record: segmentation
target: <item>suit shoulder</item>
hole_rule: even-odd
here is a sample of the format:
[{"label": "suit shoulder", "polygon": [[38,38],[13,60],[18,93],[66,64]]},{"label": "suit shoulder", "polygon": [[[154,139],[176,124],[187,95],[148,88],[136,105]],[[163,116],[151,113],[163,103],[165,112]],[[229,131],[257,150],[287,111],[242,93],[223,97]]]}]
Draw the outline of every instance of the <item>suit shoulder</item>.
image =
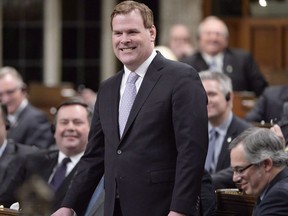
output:
[{"label": "suit shoulder", "polygon": [[165,65],[165,70],[166,70],[168,74],[169,72],[179,76],[179,77],[184,75],[193,75],[194,77],[198,77],[198,73],[197,72],[193,67],[188,64],[181,62],[169,60],[167,58]]},{"label": "suit shoulder", "polygon": [[192,54],[192,55],[186,57],[180,60],[181,62],[191,65],[198,61],[198,60],[202,58],[202,57],[199,51],[196,51],[198,52]]},{"label": "suit shoulder", "polygon": [[252,58],[251,52],[250,54],[249,52],[239,48],[227,48],[226,50],[226,54],[228,54],[236,56],[239,58],[240,57],[247,58],[247,57],[251,58],[250,57]]},{"label": "suit shoulder", "polygon": [[15,150],[15,153],[23,155],[30,154],[32,154],[39,151],[38,150],[36,147],[31,146],[18,143],[14,142],[16,141],[11,140],[7,141],[9,142],[8,145],[13,146],[14,146]]},{"label": "suit shoulder", "polygon": [[248,128],[253,127],[253,125],[249,122],[234,115],[233,118],[234,124],[238,126],[236,127],[241,130],[244,130]]},{"label": "suit shoulder", "polygon": [[45,113],[41,110],[37,108],[31,104],[28,104],[27,109],[26,108],[27,113],[31,114],[32,115],[38,115],[45,116]]},{"label": "suit shoulder", "polygon": [[288,85],[276,85],[274,86],[269,86],[266,88],[265,89],[263,94],[266,94],[279,92],[279,93],[286,90],[288,91]]}]

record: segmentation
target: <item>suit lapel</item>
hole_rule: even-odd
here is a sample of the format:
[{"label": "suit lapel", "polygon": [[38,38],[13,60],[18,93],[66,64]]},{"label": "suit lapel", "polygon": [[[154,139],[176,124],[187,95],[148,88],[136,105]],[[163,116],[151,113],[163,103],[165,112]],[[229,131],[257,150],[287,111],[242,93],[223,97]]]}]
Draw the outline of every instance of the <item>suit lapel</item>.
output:
[{"label": "suit lapel", "polygon": [[236,63],[232,57],[231,53],[229,49],[226,49],[225,53],[224,51],[223,67],[222,69],[225,74],[232,74],[234,72],[235,74],[235,71],[233,71],[237,68],[235,67]]},{"label": "suit lapel", "polygon": [[137,115],[150,94],[154,86],[155,86],[161,75],[161,72],[160,72],[163,67],[164,63],[164,57],[162,56],[158,53],[148,68],[140,88],[138,92],[133,105],[124,130],[121,141],[125,136],[125,135],[131,126]]},{"label": "suit lapel", "polygon": [[115,78],[114,82],[111,87],[112,88],[111,95],[111,102],[112,116],[113,130],[116,131],[116,138],[118,141],[118,143],[120,139],[119,130],[119,125],[118,120],[119,110],[120,92],[120,87],[122,79],[123,73],[124,73],[124,69],[121,70],[121,71],[117,73]]},{"label": "suit lapel", "polygon": [[219,170],[223,168],[223,164],[225,161],[227,157],[227,154],[229,154],[229,152],[228,148],[231,141],[235,138],[237,133],[237,129],[235,125],[235,120],[234,115],[232,119],[232,120],[228,128],[225,138],[224,137],[223,143],[220,154],[218,160],[217,166],[217,170]]}]

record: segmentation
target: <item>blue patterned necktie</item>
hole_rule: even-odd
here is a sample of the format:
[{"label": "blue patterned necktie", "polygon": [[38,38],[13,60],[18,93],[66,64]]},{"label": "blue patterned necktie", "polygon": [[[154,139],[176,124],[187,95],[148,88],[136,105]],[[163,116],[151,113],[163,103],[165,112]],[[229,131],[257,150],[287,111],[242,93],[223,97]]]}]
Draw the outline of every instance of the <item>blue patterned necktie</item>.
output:
[{"label": "blue patterned necktie", "polygon": [[217,71],[217,64],[215,59],[212,59],[212,60],[209,65],[209,70],[213,72]]},{"label": "blue patterned necktie", "polygon": [[135,84],[139,76],[135,72],[131,72],[128,77],[125,89],[120,103],[119,110],[119,126],[120,136],[121,138],[125,127],[133,104],[137,93],[136,86]]},{"label": "blue patterned necktie", "polygon": [[64,181],[67,167],[67,165],[70,161],[71,162],[70,158],[66,157],[67,158],[64,158],[56,170],[54,175],[50,183],[50,184],[54,190],[55,191],[57,190],[63,181]]},{"label": "blue patterned necktie", "polygon": [[208,150],[208,151],[205,164],[205,168],[210,174],[214,172],[215,170],[215,166],[214,155],[215,147],[219,133],[217,132],[215,128],[212,128],[210,131],[209,145]]}]

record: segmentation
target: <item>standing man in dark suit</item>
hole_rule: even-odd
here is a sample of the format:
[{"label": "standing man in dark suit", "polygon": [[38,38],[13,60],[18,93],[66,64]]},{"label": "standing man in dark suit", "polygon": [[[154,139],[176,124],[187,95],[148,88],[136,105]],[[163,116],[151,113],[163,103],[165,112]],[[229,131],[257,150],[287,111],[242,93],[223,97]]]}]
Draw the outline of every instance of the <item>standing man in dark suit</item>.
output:
[{"label": "standing man in dark suit", "polygon": [[14,165],[23,158],[32,153],[37,151],[37,149],[30,146],[19,144],[12,140],[7,139],[7,130],[9,130],[10,125],[8,120],[7,117],[7,110],[6,106],[0,103],[0,186],[1,184],[0,190],[0,194],[3,189],[7,187],[7,183],[10,182],[11,173],[14,173],[18,168],[18,166]]},{"label": "standing man in dark suit", "polygon": [[218,18],[213,16],[209,16],[200,23],[198,30],[198,42],[199,50],[192,55],[182,60],[184,62],[194,67],[198,72],[209,69],[209,70],[222,72],[230,77],[232,81],[234,91],[252,91],[258,96],[260,95],[268,84],[253,58],[249,53],[239,49],[228,48],[228,41],[229,33],[226,24]]},{"label": "standing man in dark suit", "polygon": [[258,199],[253,212],[253,216],[276,215],[287,215],[288,211],[288,167],[287,169],[288,156],[284,149],[284,144],[272,130],[265,128],[249,128],[232,141],[229,147],[231,151],[230,155],[231,159],[231,166],[234,172],[233,176],[233,180],[244,193],[256,196]]},{"label": "standing man in dark suit", "polygon": [[[223,73],[208,71],[204,71],[199,73],[202,82],[207,94],[208,98],[208,105],[207,105],[209,124],[209,133],[210,139],[208,153],[206,160],[205,167],[207,171],[211,174],[215,189],[224,188],[235,187],[232,180],[232,171],[230,174],[220,181],[214,178],[215,174],[224,169],[230,167],[230,154],[228,147],[231,141],[242,132],[249,127],[253,126],[252,125],[234,115],[232,111],[233,101],[233,96],[231,79]],[[212,131],[214,131],[218,134],[216,136],[215,142],[211,141],[213,136]]]},{"label": "standing man in dark suit", "polygon": [[[84,155],[81,159],[75,177],[62,205],[63,207],[53,214],[53,216],[67,216],[73,215],[73,209],[78,215],[82,215],[94,190],[103,175],[105,166],[105,176],[104,180],[105,196],[104,216],[116,215],[135,216],[158,216],[162,215],[177,216],[195,215],[198,207],[201,181],[203,172],[208,143],[207,97],[197,72],[191,67],[185,64],[168,60],[154,50],[156,31],[153,21],[153,13],[146,5],[133,1],[123,1],[116,6],[111,16],[112,42],[115,55],[124,64],[124,68],[114,76],[104,82],[99,89],[89,136],[89,142]],[[137,92],[136,98],[128,100],[133,104],[129,115],[129,110],[125,111],[129,116],[125,127],[123,127],[122,121],[125,115],[122,109],[122,105],[128,98],[126,94],[129,88],[130,96]],[[130,81],[131,77],[138,77],[135,85]],[[129,83],[125,83],[129,77]]]},{"label": "standing man in dark suit", "polygon": [[35,146],[39,148],[48,148],[54,142],[52,133],[50,131],[51,126],[47,118],[44,113],[34,107],[29,103],[27,99],[26,86],[21,76],[15,68],[9,67],[4,67],[0,69],[0,102],[6,105],[8,110],[8,119],[10,123],[10,129],[8,133],[8,137],[18,142],[26,145]]},{"label": "standing man in dark suit", "polygon": [[[84,153],[84,151],[88,142],[88,134],[90,126],[90,121],[92,117],[92,114],[87,105],[81,101],[72,99],[64,102],[58,107],[54,123],[55,127],[52,128],[57,146],[59,150],[43,151],[29,155],[23,163],[19,164],[20,168],[13,176],[14,176],[7,188],[4,192],[0,194],[0,203],[6,205],[7,207],[18,200],[15,195],[15,192],[24,182],[28,180],[34,175],[41,177],[46,182],[50,184],[55,192],[55,199],[53,205],[53,211],[59,208],[69,186],[76,169],[76,167],[81,157]],[[68,158],[71,160],[66,164],[65,179],[57,185],[53,184],[57,170],[64,158]]]}]

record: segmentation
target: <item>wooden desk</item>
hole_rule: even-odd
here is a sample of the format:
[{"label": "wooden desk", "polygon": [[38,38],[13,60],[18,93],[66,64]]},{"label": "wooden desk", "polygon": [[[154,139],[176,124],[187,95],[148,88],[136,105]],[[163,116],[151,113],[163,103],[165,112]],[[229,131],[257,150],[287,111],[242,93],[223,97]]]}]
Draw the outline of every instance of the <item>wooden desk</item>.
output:
[{"label": "wooden desk", "polygon": [[20,216],[20,212],[18,211],[7,208],[0,207],[0,216]]},{"label": "wooden desk", "polygon": [[256,199],[254,196],[246,195],[241,192],[237,189],[218,189],[217,191],[216,189],[217,205],[217,209],[216,216],[234,215],[235,216],[251,216],[252,214]]}]

